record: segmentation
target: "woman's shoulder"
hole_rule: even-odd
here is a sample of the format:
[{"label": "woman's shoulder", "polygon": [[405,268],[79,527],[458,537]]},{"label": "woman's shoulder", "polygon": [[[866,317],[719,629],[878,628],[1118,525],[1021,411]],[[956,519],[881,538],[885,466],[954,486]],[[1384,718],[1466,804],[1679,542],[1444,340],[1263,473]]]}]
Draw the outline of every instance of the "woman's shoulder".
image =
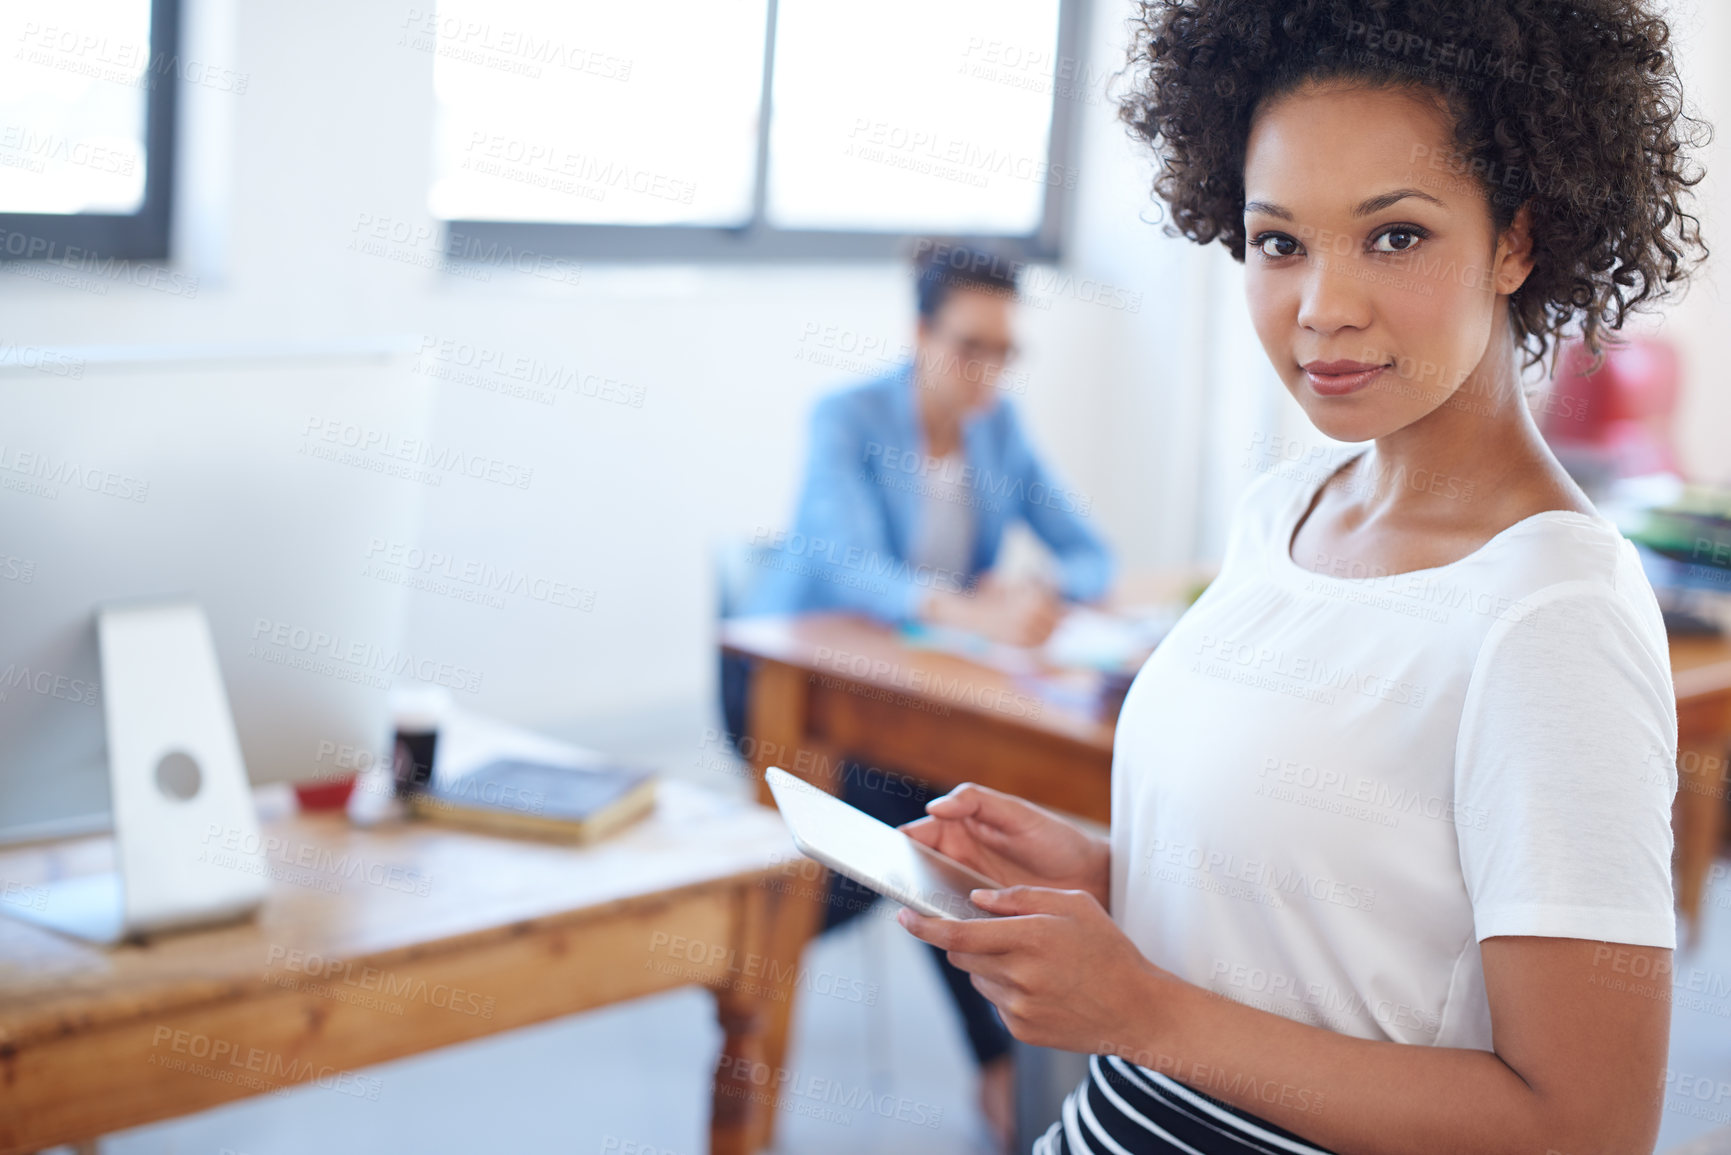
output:
[{"label": "woman's shoulder", "polygon": [[[1589,652],[1616,656],[1616,662],[1648,668],[1657,682],[1669,667],[1668,644],[1659,604],[1632,543],[1606,517],[1573,509],[1546,509],[1529,516],[1502,533],[1475,557],[1466,577],[1474,586],[1495,590],[1497,610],[1483,640],[1484,652],[1506,651],[1516,638],[1553,656],[1571,655],[1584,662]],[[1576,673],[1589,677],[1586,667]]]},{"label": "woman's shoulder", "polygon": [[1487,541],[1464,560],[1479,563],[1468,567],[1504,586],[1507,593],[1527,597],[1557,586],[1607,596],[1630,593],[1632,583],[1651,596],[1634,549],[1613,522],[1601,515],[1588,498],[1559,469],[1556,476],[1534,476],[1527,485],[1511,489],[1494,505],[1487,505]]}]

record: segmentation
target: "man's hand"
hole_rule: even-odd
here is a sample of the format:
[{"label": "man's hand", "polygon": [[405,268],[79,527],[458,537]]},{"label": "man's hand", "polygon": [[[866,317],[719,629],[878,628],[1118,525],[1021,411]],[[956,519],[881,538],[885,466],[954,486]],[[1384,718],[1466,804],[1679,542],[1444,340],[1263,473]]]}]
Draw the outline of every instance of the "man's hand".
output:
[{"label": "man's hand", "polygon": [[1041,583],[1025,580],[1004,580],[989,572],[980,579],[971,594],[935,590],[927,599],[921,616],[932,623],[967,631],[1001,643],[1023,646],[1039,645],[1047,639],[1055,628],[1062,612],[1062,602],[1055,591]]}]

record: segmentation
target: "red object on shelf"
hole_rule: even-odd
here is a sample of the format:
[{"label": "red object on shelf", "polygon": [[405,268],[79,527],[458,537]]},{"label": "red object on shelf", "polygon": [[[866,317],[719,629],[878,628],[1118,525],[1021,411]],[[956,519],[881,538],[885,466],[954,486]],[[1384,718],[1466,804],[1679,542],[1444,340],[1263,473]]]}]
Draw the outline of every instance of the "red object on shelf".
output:
[{"label": "red object on shelf", "polygon": [[1606,346],[1604,362],[1596,372],[1585,373],[1592,358],[1578,339],[1569,341],[1559,356],[1552,396],[1545,406],[1541,427],[1547,441],[1555,448],[1580,447],[1596,451],[1611,460],[1619,477],[1659,472],[1680,473],[1672,438],[1672,422],[1680,390],[1680,367],[1677,352],[1668,342],[1634,336]]},{"label": "red object on shelf", "polygon": [[293,783],[293,787],[301,809],[305,811],[334,810],[345,808],[356,782],[356,776],[351,774],[342,778]]}]

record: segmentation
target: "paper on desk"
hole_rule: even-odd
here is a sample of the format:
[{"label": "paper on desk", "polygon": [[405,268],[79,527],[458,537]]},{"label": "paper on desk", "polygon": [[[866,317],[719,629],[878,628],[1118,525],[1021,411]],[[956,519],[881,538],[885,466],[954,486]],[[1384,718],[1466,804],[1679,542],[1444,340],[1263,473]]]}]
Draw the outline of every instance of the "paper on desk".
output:
[{"label": "paper on desk", "polygon": [[916,622],[904,624],[899,631],[900,640],[911,648],[952,654],[1011,675],[1024,675],[1036,673],[1042,668],[1038,648],[1016,646],[995,642],[978,635],[951,627]]},{"label": "paper on desk", "polygon": [[1018,677],[1045,673],[1053,667],[1113,671],[1141,661],[1167,633],[1183,612],[1183,605],[1153,605],[1114,613],[1076,605],[1067,610],[1053,633],[1042,646],[1023,647],[997,643],[966,631],[920,623],[905,625],[899,633],[904,643],[913,648],[950,653]]},{"label": "paper on desk", "polygon": [[1111,671],[1121,669],[1144,658],[1161,640],[1183,612],[1183,606],[1148,606],[1114,614],[1078,605],[1068,611],[1043,647],[1044,660],[1055,666]]}]

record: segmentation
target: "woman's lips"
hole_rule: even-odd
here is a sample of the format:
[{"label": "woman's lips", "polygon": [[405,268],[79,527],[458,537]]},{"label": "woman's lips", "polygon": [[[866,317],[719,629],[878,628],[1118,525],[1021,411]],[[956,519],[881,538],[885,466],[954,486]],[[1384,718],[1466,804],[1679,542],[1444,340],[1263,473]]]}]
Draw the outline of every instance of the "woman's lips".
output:
[{"label": "woman's lips", "polygon": [[1332,362],[1311,362],[1303,367],[1310,385],[1314,392],[1323,396],[1342,396],[1362,390],[1382,374],[1389,366],[1385,364],[1370,364],[1355,362],[1336,361]]}]

